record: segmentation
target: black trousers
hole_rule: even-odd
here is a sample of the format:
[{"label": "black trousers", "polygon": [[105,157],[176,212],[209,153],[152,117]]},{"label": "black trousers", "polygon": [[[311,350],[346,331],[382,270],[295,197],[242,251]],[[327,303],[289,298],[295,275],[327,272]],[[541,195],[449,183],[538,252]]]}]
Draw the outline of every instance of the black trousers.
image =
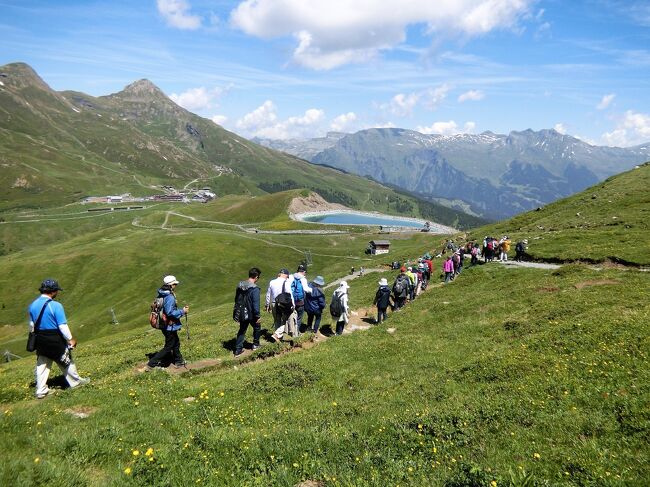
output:
[{"label": "black trousers", "polygon": [[163,348],[153,356],[151,358],[148,364],[150,367],[165,366],[170,363],[179,364],[183,364],[183,358],[180,349],[180,340],[177,331],[161,330],[165,338],[165,343]]},{"label": "black trousers", "polygon": [[253,343],[256,347],[260,345],[261,329],[261,324],[254,321],[245,321],[240,323],[240,327],[236,339],[236,348],[235,353],[243,350],[246,332],[250,324],[253,328]]},{"label": "black trousers", "polygon": [[[308,321],[307,330],[313,330],[314,334],[315,333],[317,333],[319,329],[321,321],[322,315],[323,314],[316,314],[307,312],[308,317]],[[312,323],[313,325],[313,329],[312,328]]]},{"label": "black trousers", "polygon": [[376,321],[378,324],[387,319],[387,308],[379,308],[378,306],[377,311],[377,319]]}]

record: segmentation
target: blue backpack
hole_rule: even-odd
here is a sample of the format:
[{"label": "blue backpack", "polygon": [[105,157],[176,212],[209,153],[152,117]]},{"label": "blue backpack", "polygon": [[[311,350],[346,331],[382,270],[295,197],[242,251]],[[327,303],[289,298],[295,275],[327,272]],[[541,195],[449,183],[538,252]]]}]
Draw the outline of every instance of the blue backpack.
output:
[{"label": "blue backpack", "polygon": [[291,288],[294,299],[295,302],[304,300],[305,295],[301,280],[302,279],[295,279],[295,277],[291,285]]}]

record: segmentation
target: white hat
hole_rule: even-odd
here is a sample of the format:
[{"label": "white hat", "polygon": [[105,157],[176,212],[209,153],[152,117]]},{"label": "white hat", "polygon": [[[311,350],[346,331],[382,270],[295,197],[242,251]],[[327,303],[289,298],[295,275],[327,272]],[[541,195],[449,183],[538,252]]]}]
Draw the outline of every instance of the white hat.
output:
[{"label": "white hat", "polygon": [[381,286],[387,286],[388,284],[387,279],[385,278],[381,278],[379,282],[377,283]]},{"label": "white hat", "polygon": [[166,286],[167,285],[179,284],[179,282],[174,275],[168,275],[163,278],[163,282]]},{"label": "white hat", "polygon": [[346,281],[341,281],[340,285],[339,283],[339,288],[346,290],[350,287]]}]

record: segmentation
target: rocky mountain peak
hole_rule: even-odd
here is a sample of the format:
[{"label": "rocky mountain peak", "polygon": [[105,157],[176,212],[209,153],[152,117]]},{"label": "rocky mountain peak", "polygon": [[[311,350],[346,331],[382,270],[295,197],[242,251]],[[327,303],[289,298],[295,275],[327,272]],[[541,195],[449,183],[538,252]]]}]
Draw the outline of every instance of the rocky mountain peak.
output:
[{"label": "rocky mountain peak", "polygon": [[32,67],[25,63],[17,62],[0,66],[0,78],[5,85],[12,86],[16,88],[24,88],[28,86],[34,86],[47,91],[52,91],[45,81],[34,71]]},{"label": "rocky mountain peak", "polygon": [[121,91],[111,96],[115,96],[120,98],[132,100],[140,100],[163,99],[168,100],[167,96],[153,83],[146,79],[141,79],[128,85]]}]

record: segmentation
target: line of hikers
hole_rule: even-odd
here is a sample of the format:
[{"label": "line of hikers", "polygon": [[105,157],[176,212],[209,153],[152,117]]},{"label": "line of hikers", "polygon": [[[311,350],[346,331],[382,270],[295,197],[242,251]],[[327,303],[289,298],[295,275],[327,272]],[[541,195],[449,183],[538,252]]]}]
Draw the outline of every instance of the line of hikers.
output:
[{"label": "line of hikers", "polygon": [[[57,363],[70,387],[77,387],[90,382],[78,374],[72,355],[77,341],[72,337],[62,305],[54,300],[61,289],[56,279],[45,279],[39,289],[41,295],[29,306],[30,332],[27,350],[37,352],[36,374],[36,398],[44,398],[49,392],[47,381],[52,363]],[[317,276],[310,282],[306,279],[307,267],[301,263],[293,274],[283,267],[270,283],[265,294],[264,311],[272,314],[274,326],[270,339],[277,342],[282,341],[285,332],[295,338],[307,330],[319,336],[322,316],[327,305],[323,288],[325,281],[322,276]],[[151,307],[150,324],[161,331],[164,337],[164,346],[158,352],[150,354],[147,366],[151,368],[168,366],[181,367],[187,365],[181,353],[178,333],[182,327],[181,317],[187,319],[189,306],[178,307],[175,289],[180,283],[173,274],[163,277],[163,282]],[[392,268],[399,268],[400,272],[390,287],[386,278],[380,278],[373,303],[377,307],[376,324],[386,321],[389,308],[397,312],[427,288],[433,272],[432,257],[427,253],[412,265],[401,265],[393,261]],[[250,325],[253,330],[253,350],[260,348],[262,314],[261,291],[257,284],[262,272],[254,266],[248,273],[248,279],[241,281],[236,288],[233,320],[240,326],[235,339],[235,357],[243,353],[246,333]],[[481,254],[487,262],[494,260],[497,251],[500,260],[507,261],[511,241],[505,235],[501,241],[485,236],[482,253],[477,242],[469,242],[460,248],[449,239],[440,254],[450,252],[442,264],[445,285],[462,272],[465,255],[471,255],[471,264],[476,265]],[[334,334],[341,335],[350,319],[349,284],[342,280],[332,295],[329,308]],[[521,260],[525,254],[527,239],[516,244],[516,260]],[[304,323],[305,312],[308,319]]]},{"label": "line of hikers", "polygon": [[[508,254],[512,246],[512,242],[508,236],[504,235],[500,240],[489,236],[485,236],[481,247],[477,241],[469,241],[463,246],[457,246],[453,240],[448,240],[439,255],[441,256],[449,251],[453,253],[460,253],[461,267],[463,258],[466,254],[471,256],[471,265],[478,265],[478,259],[482,257],[485,263],[497,260],[501,262],[508,262]],[[529,241],[525,239],[516,243],[515,248],[515,261],[521,261],[527,258],[526,250]]]}]

